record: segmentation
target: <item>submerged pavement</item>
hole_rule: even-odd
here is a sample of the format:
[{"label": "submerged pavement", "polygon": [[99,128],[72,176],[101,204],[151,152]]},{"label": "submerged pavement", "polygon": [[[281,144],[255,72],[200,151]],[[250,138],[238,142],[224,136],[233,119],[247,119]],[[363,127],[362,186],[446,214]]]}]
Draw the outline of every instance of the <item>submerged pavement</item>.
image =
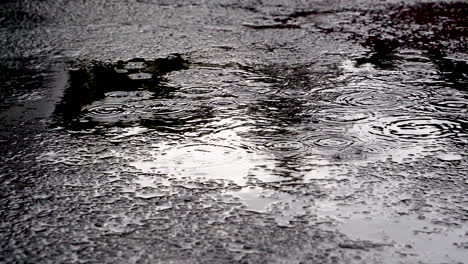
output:
[{"label": "submerged pavement", "polygon": [[135,0],[71,1],[21,1],[2,1],[0,7],[0,263],[465,263],[468,258],[468,162],[467,25],[468,3],[461,1],[283,1],[193,1]]}]

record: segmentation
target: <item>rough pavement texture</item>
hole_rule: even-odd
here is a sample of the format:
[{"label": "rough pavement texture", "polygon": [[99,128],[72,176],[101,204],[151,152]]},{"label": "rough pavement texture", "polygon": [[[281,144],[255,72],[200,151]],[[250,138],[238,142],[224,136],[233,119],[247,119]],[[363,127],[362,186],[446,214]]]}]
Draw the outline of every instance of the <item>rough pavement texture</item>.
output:
[{"label": "rough pavement texture", "polygon": [[468,160],[466,149],[468,140],[467,83],[468,4],[464,2],[435,1],[253,1],[86,0],[3,1],[0,6],[0,263],[465,263],[468,258]]}]

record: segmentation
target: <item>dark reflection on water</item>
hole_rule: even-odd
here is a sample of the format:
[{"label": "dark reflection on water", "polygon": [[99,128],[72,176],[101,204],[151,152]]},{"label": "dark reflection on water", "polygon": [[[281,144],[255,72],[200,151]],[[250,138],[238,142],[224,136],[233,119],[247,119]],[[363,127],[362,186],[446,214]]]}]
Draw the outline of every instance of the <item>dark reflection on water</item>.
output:
[{"label": "dark reflection on water", "polygon": [[38,92],[42,89],[47,80],[47,74],[41,71],[28,66],[26,62],[22,61],[17,61],[19,62],[10,63],[11,65],[5,63],[0,65],[0,110],[6,109],[12,105],[18,100],[32,98],[35,96],[39,96]]},{"label": "dark reflection on water", "polygon": [[441,76],[445,84],[449,86],[466,92],[468,89],[468,58],[461,58],[446,56],[438,52],[431,53],[429,56],[436,65]]},{"label": "dark reflection on water", "polygon": [[203,116],[198,121],[208,118],[211,111],[205,107],[198,107],[187,105],[182,101],[174,100],[174,94],[177,88],[167,84],[164,76],[169,72],[186,69],[189,64],[178,55],[173,55],[166,58],[150,61],[142,59],[134,59],[127,61],[120,61],[114,64],[106,63],[93,63],[89,66],[83,65],[69,71],[69,81],[62,100],[56,107],[55,116],[58,124],[74,130],[90,128],[98,126],[129,126],[140,125],[153,128],[169,129],[189,122],[196,117]]}]

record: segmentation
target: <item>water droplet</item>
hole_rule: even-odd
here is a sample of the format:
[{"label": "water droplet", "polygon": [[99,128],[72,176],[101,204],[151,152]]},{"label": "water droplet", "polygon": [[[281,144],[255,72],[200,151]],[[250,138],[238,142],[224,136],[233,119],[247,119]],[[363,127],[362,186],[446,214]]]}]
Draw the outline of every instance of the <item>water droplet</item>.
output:
[{"label": "water droplet", "polygon": [[123,74],[127,74],[128,72],[128,70],[126,69],[121,69],[117,68],[115,69],[116,73]]},{"label": "water droplet", "polygon": [[218,90],[213,87],[194,86],[191,87],[185,87],[180,89],[179,91],[187,96],[206,96],[207,94],[211,94],[217,91],[215,90]]},{"label": "water droplet", "polygon": [[441,154],[437,156],[437,158],[443,161],[458,161],[463,159],[462,155],[458,154],[450,153],[444,153],[446,154]]},{"label": "water droplet", "polygon": [[137,73],[129,74],[128,77],[133,80],[147,80],[152,78],[152,74],[148,73],[141,72]]},{"label": "water droplet", "polygon": [[127,62],[127,63],[124,67],[126,68],[124,69],[131,70],[138,70],[145,69],[146,67],[146,66],[145,62],[133,61],[135,62]]}]

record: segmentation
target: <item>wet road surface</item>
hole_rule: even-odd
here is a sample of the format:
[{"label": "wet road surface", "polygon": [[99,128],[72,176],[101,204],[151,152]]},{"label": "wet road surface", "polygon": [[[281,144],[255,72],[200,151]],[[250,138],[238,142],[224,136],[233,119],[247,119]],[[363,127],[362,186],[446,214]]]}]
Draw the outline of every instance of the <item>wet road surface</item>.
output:
[{"label": "wet road surface", "polygon": [[467,22],[468,6],[467,2],[329,1],[169,1],[157,0],[45,1],[3,1],[0,5],[0,181],[0,263],[466,263],[468,259],[468,165]]}]

